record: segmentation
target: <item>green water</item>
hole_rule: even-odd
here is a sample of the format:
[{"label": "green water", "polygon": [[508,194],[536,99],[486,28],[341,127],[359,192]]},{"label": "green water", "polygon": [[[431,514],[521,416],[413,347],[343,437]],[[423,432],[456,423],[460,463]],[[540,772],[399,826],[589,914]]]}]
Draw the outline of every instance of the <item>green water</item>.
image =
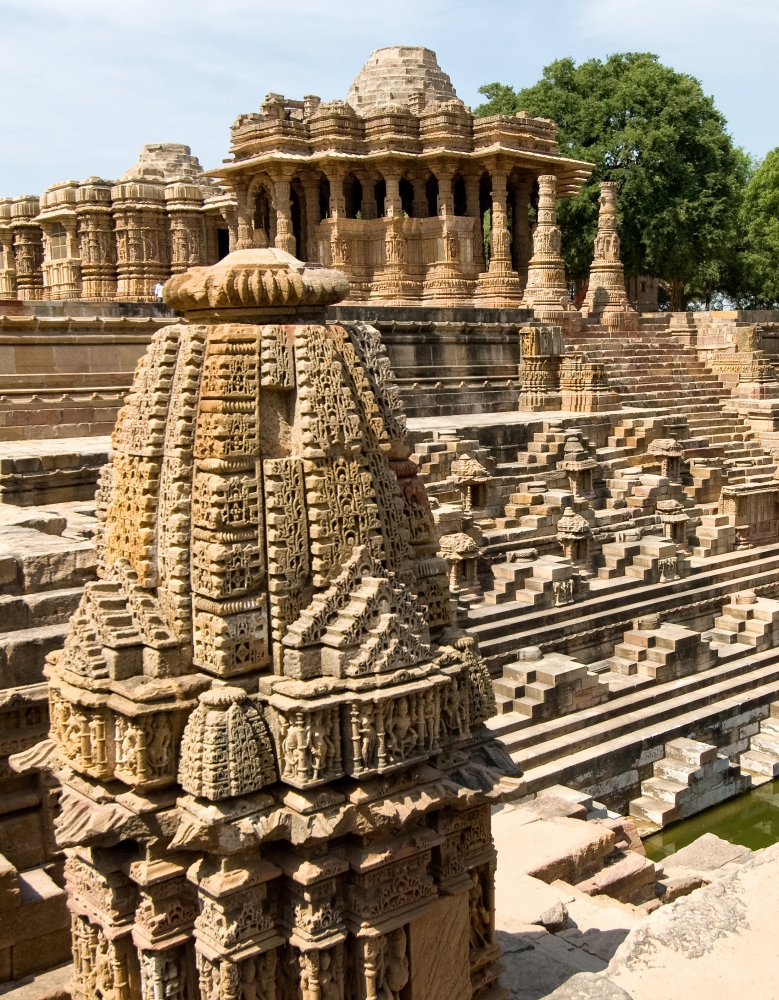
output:
[{"label": "green water", "polygon": [[671,826],[643,840],[648,858],[657,862],[683,848],[704,834],[710,832],[727,841],[755,850],[769,846],[779,841],[779,777],[745,794],[709,809],[695,816]]}]

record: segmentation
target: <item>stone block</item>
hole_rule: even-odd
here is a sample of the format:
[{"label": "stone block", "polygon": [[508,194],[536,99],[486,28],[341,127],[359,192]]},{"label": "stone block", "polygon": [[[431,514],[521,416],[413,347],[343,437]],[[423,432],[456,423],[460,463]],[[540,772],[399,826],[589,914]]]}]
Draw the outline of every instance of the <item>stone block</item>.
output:
[{"label": "stone block", "polygon": [[470,934],[469,897],[467,891],[440,898],[435,907],[423,916],[408,924],[408,937],[409,980],[404,995],[411,1000],[470,1000],[469,947]]},{"label": "stone block", "polygon": [[561,879],[569,883],[575,883],[600,869],[606,856],[613,850],[616,839],[614,832],[599,826],[564,817],[556,817],[520,825],[512,819],[512,812],[500,812],[493,818],[493,832],[499,855],[499,863],[508,861],[513,868],[548,883]]}]

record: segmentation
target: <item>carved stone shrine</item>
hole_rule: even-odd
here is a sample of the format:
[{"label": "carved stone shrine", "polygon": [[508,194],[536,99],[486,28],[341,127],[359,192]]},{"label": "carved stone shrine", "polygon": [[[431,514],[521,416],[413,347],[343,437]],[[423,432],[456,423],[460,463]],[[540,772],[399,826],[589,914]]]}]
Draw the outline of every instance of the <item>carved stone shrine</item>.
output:
[{"label": "carved stone shrine", "polygon": [[65,869],[75,963],[73,998],[248,1000],[431,1000],[504,998],[494,928],[491,805],[521,793],[523,784],[502,744],[490,739],[483,722],[496,711],[492,684],[474,639],[451,625],[447,562],[440,557],[431,511],[404,437],[404,421],[381,340],[368,325],[324,323],[324,308],[348,291],[341,273],[304,265],[277,248],[234,252],[214,267],[193,269],[168,281],[164,299],[186,318],[155,333],[116,425],[111,463],[103,469],[99,488],[98,581],[87,584],[63,648],[48,656],[52,738],[15,759],[15,767],[46,767],[63,785],[55,836],[67,855]]}]

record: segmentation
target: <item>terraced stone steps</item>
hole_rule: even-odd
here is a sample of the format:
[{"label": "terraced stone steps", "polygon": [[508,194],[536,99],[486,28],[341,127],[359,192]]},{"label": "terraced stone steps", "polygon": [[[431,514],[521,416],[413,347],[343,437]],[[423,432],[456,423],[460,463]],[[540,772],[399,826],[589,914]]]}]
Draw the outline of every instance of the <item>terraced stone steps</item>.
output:
[{"label": "terraced stone steps", "polygon": [[479,641],[480,649],[494,672],[516,656],[518,649],[530,644],[556,643],[595,629],[613,630],[620,627],[626,628],[631,619],[643,613],[649,601],[652,609],[662,613],[682,606],[724,602],[737,591],[779,583],[779,545],[774,545],[717,556],[705,561],[692,559],[691,576],[674,581],[591,594],[588,599],[562,607],[539,611],[525,610],[525,606],[513,602],[497,605],[484,605],[470,609],[467,628]]},{"label": "terraced stone steps", "polygon": [[[510,755],[524,772],[528,793],[559,783],[586,790],[614,809],[627,812],[630,800],[640,795],[639,771],[661,756],[664,745],[671,739],[691,736],[716,743],[732,757],[747,751],[749,744],[749,730],[768,714],[768,706],[779,697],[779,651],[771,650],[774,655],[772,663],[748,664],[737,675],[702,687],[691,696],[690,691],[652,706],[627,713],[618,721],[605,713],[615,705],[611,701],[597,711],[597,721],[574,732],[541,742],[535,733],[536,751],[514,749]],[[704,674],[684,680],[694,683],[708,676]],[[530,729],[523,735],[532,739]],[[758,654],[757,661],[769,654]]]},{"label": "terraced stone steps", "polygon": [[666,745],[664,757],[653,765],[653,776],[641,782],[641,796],[630,802],[630,814],[638,823],[656,829],[698,813],[720,802],[725,801],[749,789],[751,781],[748,775],[742,775],[738,765],[733,765],[726,755],[718,754],[716,746],[684,738],[672,740]]}]

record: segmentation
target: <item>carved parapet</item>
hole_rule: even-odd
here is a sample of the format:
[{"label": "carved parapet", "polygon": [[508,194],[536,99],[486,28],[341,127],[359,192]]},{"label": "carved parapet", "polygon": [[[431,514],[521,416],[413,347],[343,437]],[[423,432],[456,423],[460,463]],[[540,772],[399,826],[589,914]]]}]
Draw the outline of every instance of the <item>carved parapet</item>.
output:
[{"label": "carved parapet", "polygon": [[431,667],[403,671],[387,679],[393,685],[378,689],[370,684],[343,681],[326,684],[320,681],[269,680],[266,715],[280,752],[280,779],[298,788],[314,787],[347,774],[354,777],[367,778],[390,772],[422,760],[439,751],[441,739],[450,733],[464,737],[468,730],[467,678],[460,671],[442,671]]},{"label": "carved parapet", "polygon": [[620,399],[617,393],[609,387],[606,367],[602,363],[590,361],[585,353],[575,353],[564,356],[560,368],[561,410],[579,412],[599,412],[618,409],[620,405]]},{"label": "carved parapet", "polygon": [[561,409],[562,402],[560,393],[559,374],[561,360],[559,356],[528,355],[522,357],[520,367],[521,390],[519,400],[519,411],[556,411]]},{"label": "carved parapet", "polygon": [[196,696],[209,682],[203,675],[191,674],[172,682],[155,681],[144,693],[143,677],[132,678],[143,683],[109,682],[94,690],[78,687],[58,673],[56,661],[46,669],[49,676],[51,735],[63,760],[79,773],[105,781],[117,779],[142,792],[175,784],[177,775],[179,748],[188,716],[197,703]]}]

